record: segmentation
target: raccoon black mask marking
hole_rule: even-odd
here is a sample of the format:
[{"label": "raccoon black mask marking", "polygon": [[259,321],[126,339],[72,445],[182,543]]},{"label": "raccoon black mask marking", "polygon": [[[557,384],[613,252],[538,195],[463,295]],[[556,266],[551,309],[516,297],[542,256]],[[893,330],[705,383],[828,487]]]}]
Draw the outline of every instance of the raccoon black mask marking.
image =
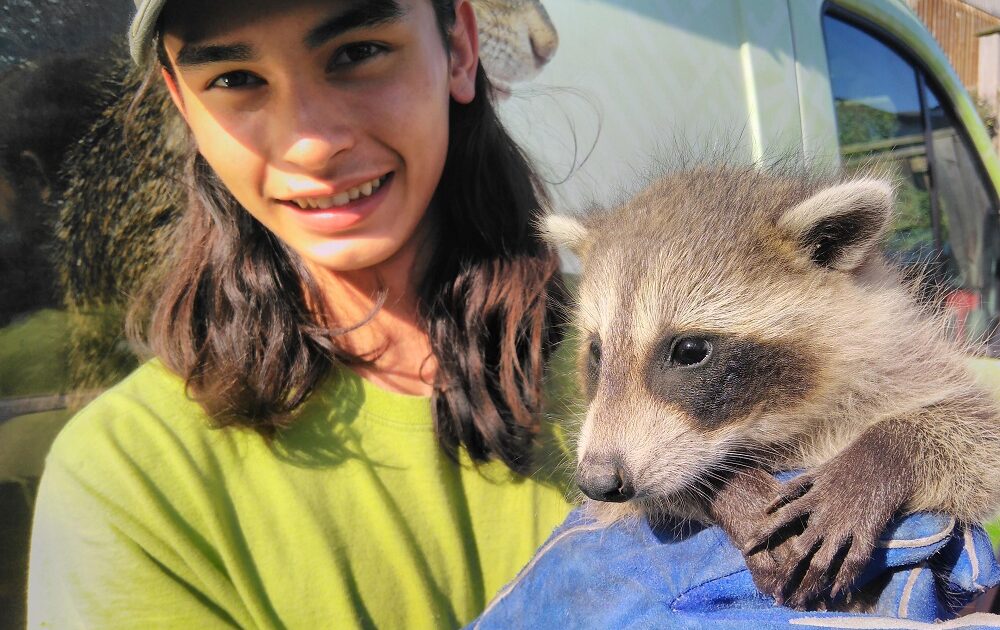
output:
[{"label": "raccoon black mask marking", "polygon": [[759,406],[786,404],[808,393],[812,370],[794,351],[794,346],[757,340],[747,337],[691,333],[684,336],[664,339],[655,347],[645,369],[645,384],[651,394],[666,403],[678,406],[699,429],[711,429],[731,419],[743,418]]}]

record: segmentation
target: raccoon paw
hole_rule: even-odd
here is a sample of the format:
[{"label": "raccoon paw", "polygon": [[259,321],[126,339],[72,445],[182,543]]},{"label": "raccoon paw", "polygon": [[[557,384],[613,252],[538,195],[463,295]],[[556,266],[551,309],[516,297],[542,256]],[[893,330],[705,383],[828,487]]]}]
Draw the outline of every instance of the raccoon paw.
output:
[{"label": "raccoon paw", "polygon": [[[757,525],[767,518],[765,510],[782,488],[781,484],[767,471],[760,469],[746,469],[735,475],[717,491],[710,507],[710,515],[728,535],[737,548],[745,549],[757,531]],[[785,582],[780,579],[781,561],[784,557],[775,550],[762,548],[750,554],[744,553],[744,560],[758,589],[769,594]]]},{"label": "raccoon paw", "polygon": [[764,549],[752,554],[744,554],[744,561],[758,590],[772,596],[779,591],[783,583],[781,579],[781,556],[773,550]]},{"label": "raccoon paw", "polygon": [[[859,470],[843,470],[851,460],[833,460],[813,473],[806,473],[789,482],[765,511],[769,515],[743,550],[748,557],[769,546],[774,547],[779,568],[772,579],[759,586],[780,603],[796,608],[813,607],[822,599],[834,600],[845,594],[866,565],[885,526],[902,503],[902,499],[880,491],[870,481],[863,483],[858,478]],[[775,540],[783,540],[776,547]]]}]

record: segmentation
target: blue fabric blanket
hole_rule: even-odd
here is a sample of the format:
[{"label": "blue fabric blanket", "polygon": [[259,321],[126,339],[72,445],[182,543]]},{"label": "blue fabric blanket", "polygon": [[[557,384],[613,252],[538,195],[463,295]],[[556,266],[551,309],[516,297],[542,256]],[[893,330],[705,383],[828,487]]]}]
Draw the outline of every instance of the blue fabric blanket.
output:
[{"label": "blue fabric blanket", "polygon": [[[987,535],[981,528],[962,526],[949,517],[925,513],[908,516],[890,525],[868,568],[858,580],[858,587],[876,580],[887,581],[872,615],[797,611],[780,606],[756,590],[740,553],[718,527],[666,525],[655,529],[642,519],[601,528],[577,509],[555,531],[518,576],[496,596],[481,617],[468,627],[480,630],[496,628],[716,628],[721,630],[820,627],[865,628],[917,628],[938,620],[950,619],[972,598],[1000,582],[1000,570]],[[978,614],[951,621],[946,627],[1000,627],[1000,616]]]}]

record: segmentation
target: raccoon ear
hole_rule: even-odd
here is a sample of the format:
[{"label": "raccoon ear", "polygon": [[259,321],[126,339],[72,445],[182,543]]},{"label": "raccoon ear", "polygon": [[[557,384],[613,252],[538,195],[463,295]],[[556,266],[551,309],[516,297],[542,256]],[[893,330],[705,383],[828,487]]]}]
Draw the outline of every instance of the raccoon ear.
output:
[{"label": "raccoon ear", "polygon": [[874,248],[888,227],[893,207],[893,187],[888,181],[866,178],[835,185],[822,190],[785,213],[778,221],[778,227],[789,231],[808,253],[813,262],[821,266],[842,271],[849,271],[859,266]]},{"label": "raccoon ear", "polygon": [[579,219],[569,216],[549,213],[539,221],[539,231],[544,240],[554,246],[562,246],[567,248],[578,255],[582,255],[588,240],[589,232],[587,228]]}]

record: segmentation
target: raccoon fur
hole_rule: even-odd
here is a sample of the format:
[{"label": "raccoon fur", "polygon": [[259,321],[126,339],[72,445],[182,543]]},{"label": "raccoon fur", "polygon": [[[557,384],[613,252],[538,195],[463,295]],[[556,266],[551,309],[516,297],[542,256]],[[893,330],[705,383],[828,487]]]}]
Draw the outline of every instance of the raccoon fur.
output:
[{"label": "raccoon fur", "polygon": [[[577,252],[582,268],[575,321],[581,336],[580,370],[589,405],[579,434],[577,481],[599,515],[610,520],[638,513],[654,519],[665,515],[720,524],[742,550],[759,589],[790,605],[849,607],[847,589],[866,564],[891,516],[900,511],[943,511],[969,523],[988,519],[1000,509],[1000,408],[965,368],[967,357],[878,249],[893,214],[893,186],[875,177],[816,177],[737,167],[703,167],[662,177],[620,208],[579,219],[551,215],[543,227],[550,241]],[[804,468],[802,475],[782,487],[770,473]]]}]

